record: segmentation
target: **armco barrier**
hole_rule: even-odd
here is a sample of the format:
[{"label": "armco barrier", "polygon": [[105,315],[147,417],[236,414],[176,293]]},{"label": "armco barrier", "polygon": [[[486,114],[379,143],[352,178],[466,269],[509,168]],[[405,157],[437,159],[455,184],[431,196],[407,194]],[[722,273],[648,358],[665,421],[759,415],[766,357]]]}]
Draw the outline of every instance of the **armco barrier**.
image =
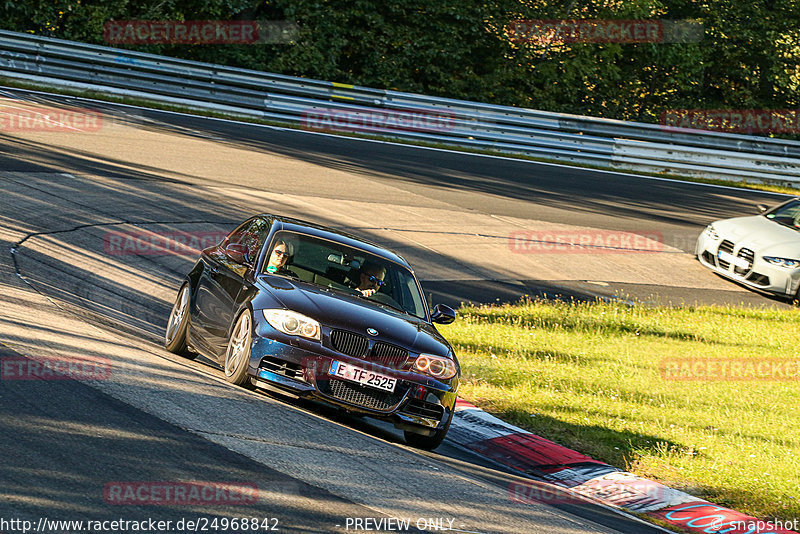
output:
[{"label": "armco barrier", "polygon": [[310,113],[355,114],[422,113],[449,117],[449,127],[440,131],[387,127],[375,132],[387,137],[477,149],[488,149],[548,159],[613,168],[722,179],[786,183],[800,183],[800,142],[755,137],[746,135],[663,127],[658,125],[570,115],[398,92],[248,70],[0,30],[0,76],[55,86],[91,90],[228,113],[302,126]]}]

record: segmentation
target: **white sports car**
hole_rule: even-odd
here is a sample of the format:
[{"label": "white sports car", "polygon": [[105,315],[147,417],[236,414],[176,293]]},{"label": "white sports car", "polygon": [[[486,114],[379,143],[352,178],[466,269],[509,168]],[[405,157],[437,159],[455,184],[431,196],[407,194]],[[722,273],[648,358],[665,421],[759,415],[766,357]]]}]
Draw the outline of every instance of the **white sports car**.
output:
[{"label": "white sports car", "polygon": [[723,276],[757,290],[795,299],[800,298],[800,223],[800,198],[795,198],[770,209],[760,205],[761,215],[732,218],[713,222],[697,238],[696,255],[700,263]]}]

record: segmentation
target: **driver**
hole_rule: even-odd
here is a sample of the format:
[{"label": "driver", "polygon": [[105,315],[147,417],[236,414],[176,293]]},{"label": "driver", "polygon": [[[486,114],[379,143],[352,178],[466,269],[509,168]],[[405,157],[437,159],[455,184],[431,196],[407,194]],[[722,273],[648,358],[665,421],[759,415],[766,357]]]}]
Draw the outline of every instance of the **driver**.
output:
[{"label": "driver", "polygon": [[285,267],[294,253],[294,246],[289,242],[282,239],[278,239],[275,244],[270,254],[266,268],[266,272],[273,274],[280,274],[292,276],[297,276],[297,275]]},{"label": "driver", "polygon": [[355,289],[360,292],[364,297],[369,297],[375,294],[384,283],[384,279],[386,274],[386,269],[382,266],[374,263],[367,262],[361,267],[359,275],[359,283]]}]

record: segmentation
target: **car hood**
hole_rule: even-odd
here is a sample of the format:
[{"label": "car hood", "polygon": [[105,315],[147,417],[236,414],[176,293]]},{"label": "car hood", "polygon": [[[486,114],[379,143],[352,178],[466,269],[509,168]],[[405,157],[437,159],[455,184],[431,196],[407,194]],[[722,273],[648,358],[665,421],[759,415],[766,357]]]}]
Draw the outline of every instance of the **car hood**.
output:
[{"label": "car hood", "polygon": [[800,232],[792,229],[770,220],[763,216],[757,215],[723,220],[714,222],[713,226],[722,239],[732,240],[737,246],[744,246],[751,249],[755,252],[779,255],[783,257],[800,258]]},{"label": "car hood", "polygon": [[352,296],[303,282],[273,276],[265,275],[259,277],[257,284],[287,309],[292,310],[319,321],[321,325],[350,331],[366,335],[368,327],[378,331],[377,339],[402,346],[414,352],[422,352],[440,355],[450,355],[450,346],[432,325],[420,319],[402,313],[387,310],[374,303],[356,296]]}]

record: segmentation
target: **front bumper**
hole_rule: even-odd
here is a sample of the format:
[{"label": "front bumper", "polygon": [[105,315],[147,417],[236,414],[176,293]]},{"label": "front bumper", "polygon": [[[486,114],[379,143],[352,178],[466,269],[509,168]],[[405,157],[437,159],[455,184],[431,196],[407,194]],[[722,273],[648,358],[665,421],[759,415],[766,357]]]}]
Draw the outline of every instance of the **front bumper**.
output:
[{"label": "front bumper", "polygon": [[[698,237],[695,253],[697,258],[702,265],[727,278],[756,290],[772,294],[791,297],[795,296],[800,285],[800,269],[789,269],[768,263],[762,257],[756,246],[750,246],[746,243],[737,243],[732,239],[721,236],[717,239],[712,238],[705,231]],[[727,256],[723,259],[719,256],[721,248],[732,255],[734,260]]]},{"label": "front bumper", "polygon": [[[424,434],[430,434],[443,427],[455,405],[457,393],[457,378],[447,382],[442,382],[430,377],[409,371],[384,367],[334,351],[315,341],[294,338],[277,334],[267,325],[257,327],[254,338],[248,372],[257,387],[285,393],[298,397],[311,398],[349,411],[390,421],[398,428]],[[334,359],[341,362],[363,367],[398,379],[395,391],[391,393],[333,377],[329,373],[331,363]]]}]

